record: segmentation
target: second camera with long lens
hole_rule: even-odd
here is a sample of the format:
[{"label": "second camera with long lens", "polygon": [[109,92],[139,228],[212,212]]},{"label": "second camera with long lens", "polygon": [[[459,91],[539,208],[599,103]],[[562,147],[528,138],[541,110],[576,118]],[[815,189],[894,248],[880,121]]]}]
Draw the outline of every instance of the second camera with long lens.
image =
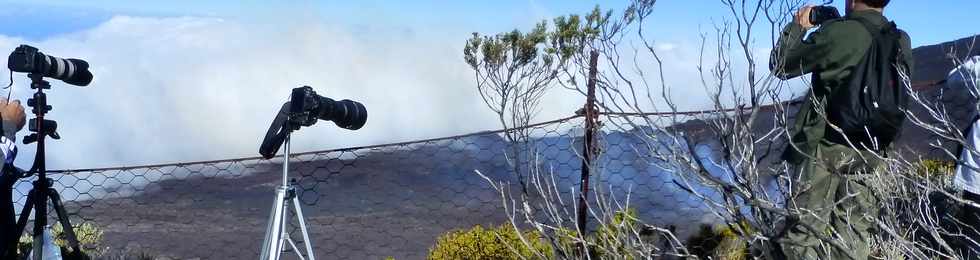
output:
[{"label": "second camera with long lens", "polygon": [[318,119],[323,120],[332,121],[339,127],[352,130],[356,130],[362,127],[366,122],[367,116],[367,112],[363,104],[349,100],[344,100],[336,101],[330,98],[324,97],[316,94],[312,87],[306,86],[293,89],[290,100],[291,120],[295,123],[304,126],[312,126]]},{"label": "second camera with long lens", "polygon": [[292,89],[290,100],[283,105],[267,132],[258,152],[265,158],[272,158],[276,154],[290,132],[300,128],[311,126],[320,120],[332,121],[339,127],[351,130],[357,130],[364,126],[368,117],[364,104],[346,99],[338,101],[318,95],[310,86]]},{"label": "second camera with long lens", "polygon": [[41,52],[37,48],[27,45],[21,45],[12,52],[8,58],[8,69],[14,72],[29,73],[35,73],[45,77],[54,78],[76,86],[86,86],[92,81],[93,77],[91,73],[88,69],[89,65],[86,61],[79,59],[65,59],[47,55]]},{"label": "second camera with long lens", "polygon": [[[367,118],[366,108],[361,103],[349,100],[342,100],[338,101],[316,94],[311,87],[305,86],[293,89],[289,101],[282,105],[273,122],[270,126],[262,143],[259,151],[262,156],[267,159],[274,157],[280,148],[284,146],[282,165],[283,170],[282,185],[276,189],[276,195],[269,219],[260,259],[280,259],[280,255],[284,252],[289,251],[295,252],[301,259],[315,259],[313,248],[302,211],[295,187],[296,179],[290,181],[288,177],[290,156],[290,136],[292,132],[306,126],[310,126],[321,120],[333,121],[339,127],[352,130],[360,129],[365,123]],[[303,236],[302,246],[305,250],[305,255],[289,237],[290,232],[287,226],[292,220],[288,218],[294,218],[299,224],[299,233]],[[293,249],[284,251],[287,245]],[[288,213],[291,205],[294,212]]]}]

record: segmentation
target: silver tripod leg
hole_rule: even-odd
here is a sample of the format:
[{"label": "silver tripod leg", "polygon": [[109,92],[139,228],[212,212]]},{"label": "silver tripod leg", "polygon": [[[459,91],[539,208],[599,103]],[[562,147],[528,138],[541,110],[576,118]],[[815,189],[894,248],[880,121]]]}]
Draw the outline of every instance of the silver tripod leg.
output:
[{"label": "silver tripod leg", "polygon": [[[288,161],[290,149],[290,138],[287,134],[284,145],[285,149],[283,160],[283,185],[278,188],[269,220],[260,260],[278,260],[287,242],[301,259],[305,259],[315,260],[311,241],[299,200],[292,185],[288,181]],[[300,230],[303,236],[303,243],[306,253],[306,258],[305,258],[287,232],[287,226],[289,223],[289,204],[293,204],[295,215],[300,226]]]},{"label": "silver tripod leg", "polygon": [[284,217],[286,208],[284,204],[285,203],[286,187],[278,187],[269,220],[260,259],[265,260],[278,260],[279,258],[282,247],[282,241],[281,239],[284,234]]},{"label": "silver tripod leg", "polygon": [[[293,199],[293,203],[298,221],[300,226],[304,241],[304,245],[308,256],[310,260],[315,260],[315,258],[312,247],[312,241],[310,238],[307,227],[305,222],[305,218],[301,209],[301,205],[299,201],[298,197],[294,196]],[[295,244],[294,247],[295,250]]]}]

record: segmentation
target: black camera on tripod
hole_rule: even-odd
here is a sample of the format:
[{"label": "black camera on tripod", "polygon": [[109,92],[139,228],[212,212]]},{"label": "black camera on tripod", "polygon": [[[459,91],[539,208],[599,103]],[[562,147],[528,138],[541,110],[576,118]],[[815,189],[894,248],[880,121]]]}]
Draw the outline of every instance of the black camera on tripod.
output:
[{"label": "black camera on tripod", "polygon": [[290,101],[286,102],[281,108],[268,130],[258,152],[265,158],[268,159],[274,156],[285,141],[289,133],[303,127],[311,126],[319,120],[333,121],[339,127],[351,130],[360,129],[367,121],[367,112],[365,106],[361,103],[345,99],[338,101],[316,94],[310,86],[303,86],[292,90]]},{"label": "black camera on tripod", "polygon": [[[20,170],[11,164],[5,165],[4,170],[8,177],[22,178],[33,175],[37,176],[15,223],[9,220],[14,216],[3,216],[4,221],[0,225],[3,231],[0,235],[0,258],[7,259],[16,258],[17,239],[26,230],[32,211],[34,212],[33,238],[34,246],[32,253],[39,260],[46,248],[54,244],[46,245],[43,234],[48,224],[48,203],[53,206],[63,230],[70,249],[64,256],[68,259],[87,259],[81,249],[72,225],[58,193],[52,186],[53,182],[47,175],[45,156],[45,138],[61,139],[56,131],[58,122],[45,119],[45,114],[53,108],[47,102],[46,90],[51,88],[50,83],[44,79],[47,77],[61,80],[66,83],[79,86],[87,86],[92,80],[93,76],[88,70],[88,63],[79,59],[65,59],[46,55],[34,47],[27,45],[20,45],[9,55],[7,67],[12,72],[28,73],[28,77],[31,81],[30,88],[36,91],[27,103],[35,117],[29,120],[29,129],[32,133],[24,138],[24,144],[36,143],[37,147],[32,167],[27,171]],[[60,248],[47,248],[47,250],[60,250]],[[0,206],[13,207],[12,203]]]},{"label": "black camera on tripod", "polygon": [[[276,189],[276,198],[272,208],[262,249],[260,259],[278,259],[287,245],[292,247],[292,251],[298,254],[300,259],[315,259],[313,248],[298,198],[294,186],[297,180],[290,181],[288,177],[290,152],[290,136],[292,132],[302,127],[312,126],[319,120],[333,121],[339,127],[351,130],[359,130],[367,121],[367,112],[363,104],[349,100],[336,101],[316,94],[310,86],[303,86],[292,90],[290,101],[283,104],[269,128],[259,150],[260,154],[266,159],[270,159],[276,155],[281,146],[285,146],[282,163],[283,170],[282,185]],[[299,224],[299,232],[303,237],[302,245],[305,250],[305,256],[289,237],[289,231],[286,227],[290,217],[295,217]],[[288,213],[291,204],[295,210],[292,214]]]},{"label": "black camera on tripod", "polygon": [[310,126],[317,122],[318,119],[332,121],[339,127],[351,130],[355,130],[359,129],[366,123],[367,115],[366,109],[362,103],[349,100],[343,100],[337,101],[316,94],[312,87],[306,86],[293,89],[290,101],[290,121],[298,125],[305,126]]},{"label": "black camera on tripod", "polygon": [[88,70],[89,65],[86,61],[78,59],[65,59],[47,55],[41,52],[37,48],[27,45],[21,45],[12,52],[8,58],[8,69],[15,72],[30,73],[61,80],[69,84],[80,86],[86,86],[91,82],[93,75]]}]

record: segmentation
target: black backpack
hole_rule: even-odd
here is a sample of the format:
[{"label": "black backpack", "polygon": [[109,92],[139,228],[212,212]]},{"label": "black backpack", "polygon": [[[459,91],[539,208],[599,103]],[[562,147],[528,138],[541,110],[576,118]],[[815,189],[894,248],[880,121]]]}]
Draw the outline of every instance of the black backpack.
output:
[{"label": "black backpack", "polygon": [[[826,132],[826,139],[832,142],[847,145],[853,144],[857,148],[881,151],[890,145],[899,134],[906,117],[905,113],[910,94],[898,70],[900,53],[900,42],[904,33],[892,22],[887,23],[879,29],[866,21],[858,19],[851,19],[861,23],[871,35],[872,41],[870,48],[862,60],[853,70],[847,85],[840,86],[829,95],[826,111],[829,122],[842,130],[839,132],[828,125]],[[908,73],[907,68],[901,68]]]}]

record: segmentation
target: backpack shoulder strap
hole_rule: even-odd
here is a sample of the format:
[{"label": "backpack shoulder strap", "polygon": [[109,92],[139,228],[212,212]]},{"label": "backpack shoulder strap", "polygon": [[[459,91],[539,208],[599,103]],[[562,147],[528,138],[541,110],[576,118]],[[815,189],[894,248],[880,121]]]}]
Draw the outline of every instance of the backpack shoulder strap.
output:
[{"label": "backpack shoulder strap", "polygon": [[865,19],[858,18],[854,17],[848,17],[847,20],[855,21],[862,25],[871,36],[873,38],[877,38],[876,36],[880,33],[878,29],[868,21]]},{"label": "backpack shoulder strap", "polygon": [[854,21],[859,22],[874,39],[878,38],[882,35],[900,35],[904,32],[896,27],[898,26],[892,21],[888,21],[879,28],[866,19],[855,17],[849,17],[845,19]]},{"label": "backpack shoulder strap", "polygon": [[888,56],[897,57],[900,52],[899,43],[905,34],[905,32],[897,28],[897,25],[892,21],[888,21],[880,27],[876,26],[868,20],[855,17],[849,17],[848,20],[852,20],[858,22],[864,27],[871,37],[871,44],[872,48],[883,48],[884,51],[889,52]]}]

